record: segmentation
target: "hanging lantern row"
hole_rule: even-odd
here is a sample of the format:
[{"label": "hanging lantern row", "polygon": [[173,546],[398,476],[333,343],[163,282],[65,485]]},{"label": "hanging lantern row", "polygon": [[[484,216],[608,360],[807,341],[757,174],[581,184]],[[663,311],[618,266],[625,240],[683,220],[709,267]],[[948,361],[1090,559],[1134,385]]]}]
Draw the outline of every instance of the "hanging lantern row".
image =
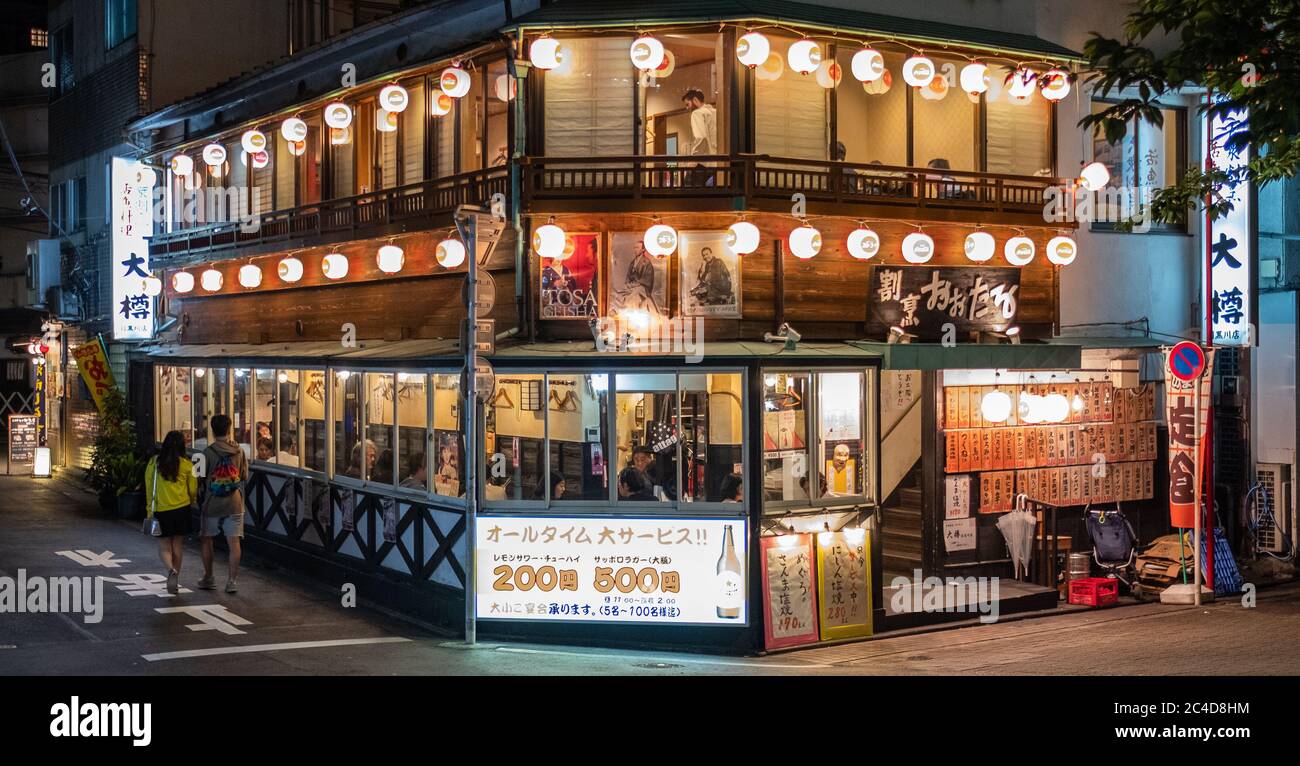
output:
[{"label": "hanging lantern row", "polygon": [[1018,402],[1014,404],[1010,395],[1000,389],[996,389],[985,394],[981,401],[981,414],[984,420],[994,423],[1003,423],[1009,419],[1014,408],[1019,422],[1023,424],[1060,423],[1069,418],[1072,410],[1082,409],[1082,402],[1078,401],[1072,404],[1063,394],[1056,392],[1045,395],[1040,395],[1024,392],[1018,393]]}]

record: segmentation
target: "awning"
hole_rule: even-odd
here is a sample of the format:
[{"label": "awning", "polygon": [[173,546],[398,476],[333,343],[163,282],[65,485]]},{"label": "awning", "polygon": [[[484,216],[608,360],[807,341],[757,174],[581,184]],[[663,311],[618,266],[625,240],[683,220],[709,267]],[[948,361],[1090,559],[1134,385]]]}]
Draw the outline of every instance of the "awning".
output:
[{"label": "awning", "polygon": [[960,343],[950,346],[931,343],[901,343],[859,342],[854,344],[871,353],[883,355],[885,369],[912,370],[987,369],[1077,369],[1081,367],[1081,346],[1061,343],[984,344]]},{"label": "awning", "polygon": [[660,0],[651,4],[637,0],[603,0],[599,3],[560,0],[521,17],[506,28],[556,29],[622,25],[652,28],[657,24],[738,22],[743,23],[782,23],[865,36],[879,34],[934,45],[958,43],[992,52],[1037,54],[1060,60],[1084,60],[1081,54],[1056,43],[1031,35],[915,19],[847,9],[778,0]]},{"label": "awning", "polygon": [[253,344],[181,344],[169,343],[141,346],[134,354],[162,362],[170,359],[183,360],[221,359],[224,364],[245,365],[262,360],[272,360],[286,363],[346,365],[385,361],[400,362],[421,359],[442,359],[459,354],[457,341],[441,339],[411,339],[396,341],[359,340],[354,348],[343,347],[339,341]]}]

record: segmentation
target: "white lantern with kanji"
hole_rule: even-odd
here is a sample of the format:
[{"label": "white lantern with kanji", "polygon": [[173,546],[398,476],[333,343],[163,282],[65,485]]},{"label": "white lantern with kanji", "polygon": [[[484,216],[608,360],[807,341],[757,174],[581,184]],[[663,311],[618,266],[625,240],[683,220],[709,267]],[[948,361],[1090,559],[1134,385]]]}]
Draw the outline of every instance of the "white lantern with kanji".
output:
[{"label": "white lantern with kanji", "polygon": [[550,70],[559,66],[561,62],[559,41],[554,38],[548,37],[540,37],[532,42],[529,49],[529,58],[533,66],[541,70]]},{"label": "white lantern with kanji", "polygon": [[322,260],[322,272],[329,279],[334,280],[341,279],[347,276],[349,269],[349,262],[346,256],[340,253],[329,253]]},{"label": "white lantern with kanji", "polygon": [[652,35],[644,35],[637,38],[631,43],[629,51],[630,58],[633,64],[638,70],[649,71],[657,69],[663,63],[665,51],[663,43]]},{"label": "white lantern with kanji", "polygon": [[981,231],[976,231],[966,236],[964,244],[964,251],[968,260],[979,263],[989,261],[995,253],[995,241],[991,234]]},{"label": "white lantern with kanji", "polygon": [[457,268],[466,261],[466,249],[463,243],[456,239],[448,238],[439,242],[435,251],[435,257],[440,266],[449,269]]},{"label": "white lantern with kanji", "polygon": [[815,71],[822,61],[822,54],[820,46],[813,40],[805,38],[791,44],[788,50],[787,58],[792,69],[802,74],[806,75]]},{"label": "white lantern with kanji", "polygon": [[847,239],[847,248],[851,256],[860,260],[869,260],[878,254],[880,246],[880,239],[878,234],[868,227],[860,227],[851,232]]},{"label": "white lantern with kanji", "polygon": [[647,252],[651,255],[659,257],[667,256],[677,249],[678,235],[674,228],[665,224],[656,224],[649,227],[644,234],[643,243]]},{"label": "white lantern with kanji", "polygon": [[470,74],[462,68],[454,66],[444,69],[440,77],[440,86],[443,92],[454,98],[460,98],[466,95],[469,91],[472,83]]},{"label": "white lantern with kanji", "polygon": [[400,272],[404,264],[404,252],[400,247],[390,244],[380,247],[377,253],[377,266],[382,272],[390,274]]},{"label": "white lantern with kanji", "polygon": [[755,225],[747,221],[738,221],[730,226],[726,235],[726,243],[730,249],[738,254],[750,254],[756,250],[760,242],[760,231]]},{"label": "white lantern with kanji", "polygon": [[1047,258],[1050,263],[1060,266],[1066,266],[1073,262],[1077,254],[1077,246],[1075,241],[1072,237],[1061,235],[1052,238],[1047,245]]},{"label": "white lantern with kanji", "polygon": [[1036,246],[1030,238],[1023,236],[1015,236],[1008,239],[1004,245],[1004,256],[1009,263],[1016,266],[1024,266],[1032,262],[1036,253]]},{"label": "white lantern with kanji", "polygon": [[532,240],[533,249],[541,258],[555,259],[564,257],[566,234],[562,228],[552,223],[548,223],[538,227],[534,230]]},{"label": "white lantern with kanji", "polygon": [[379,96],[379,102],[382,108],[392,113],[400,113],[404,111],[409,104],[409,94],[405,88],[396,84],[391,84],[381,89]]},{"label": "white lantern with kanji", "polygon": [[933,240],[929,235],[921,232],[914,232],[904,237],[901,248],[902,255],[908,263],[921,264],[928,262],[933,256],[935,248]]},{"label": "white lantern with kanji", "polygon": [[749,32],[738,39],[736,45],[736,51],[738,59],[744,65],[752,68],[764,64],[768,59],[770,52],[770,44],[766,36],[758,32]]},{"label": "white lantern with kanji", "polygon": [[815,228],[806,224],[792,230],[789,236],[789,244],[791,253],[796,257],[804,260],[811,259],[819,253],[822,245],[821,233]]},{"label": "white lantern with kanji", "polygon": [[253,264],[246,264],[239,269],[238,278],[241,285],[246,288],[255,288],[261,285],[262,279],[262,272],[261,268]]},{"label": "white lantern with kanji", "polygon": [[297,258],[290,256],[281,260],[277,266],[277,273],[282,282],[293,283],[298,281],[302,278],[304,271],[304,267],[302,261]]},{"label": "white lantern with kanji", "polygon": [[917,55],[908,58],[903,64],[903,79],[909,85],[915,87],[923,87],[929,84],[936,74],[936,69],[932,60],[924,56]]},{"label": "white lantern with kanji", "polygon": [[863,48],[856,52],[851,60],[851,70],[855,79],[861,82],[871,82],[880,78],[885,70],[885,64],[883,56],[880,52],[870,48]]}]

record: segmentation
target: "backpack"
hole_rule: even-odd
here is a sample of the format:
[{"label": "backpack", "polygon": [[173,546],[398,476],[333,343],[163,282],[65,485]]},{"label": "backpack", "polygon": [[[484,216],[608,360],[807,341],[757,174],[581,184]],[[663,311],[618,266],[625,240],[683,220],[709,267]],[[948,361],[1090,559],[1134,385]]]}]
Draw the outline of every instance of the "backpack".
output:
[{"label": "backpack", "polygon": [[210,471],[207,488],[210,495],[217,497],[226,497],[231,495],[239,489],[241,485],[239,468],[231,454],[221,454],[216,463]]}]

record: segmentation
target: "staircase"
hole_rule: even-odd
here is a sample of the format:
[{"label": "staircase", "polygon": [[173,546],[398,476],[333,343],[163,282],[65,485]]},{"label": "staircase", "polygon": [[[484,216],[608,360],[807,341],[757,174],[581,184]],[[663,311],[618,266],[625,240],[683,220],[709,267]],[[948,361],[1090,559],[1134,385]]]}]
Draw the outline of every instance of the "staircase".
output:
[{"label": "staircase", "polygon": [[914,579],[914,570],[922,567],[922,492],[920,485],[920,465],[919,461],[905,477],[892,497],[893,502],[881,509],[881,537],[884,586],[888,587],[894,578],[899,576]]}]

